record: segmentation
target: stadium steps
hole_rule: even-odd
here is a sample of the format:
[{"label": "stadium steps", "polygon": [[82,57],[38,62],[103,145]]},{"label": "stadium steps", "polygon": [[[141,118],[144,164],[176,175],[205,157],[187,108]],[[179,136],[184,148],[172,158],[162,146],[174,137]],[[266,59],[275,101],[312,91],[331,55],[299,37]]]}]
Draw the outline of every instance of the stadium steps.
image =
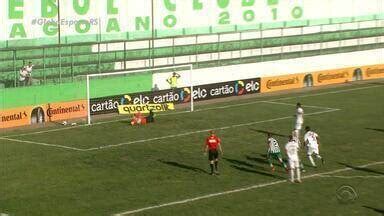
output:
[{"label": "stadium steps", "polygon": [[[92,49],[90,45],[85,45],[71,49],[71,47],[63,47],[61,52],[62,56],[60,63],[58,56],[59,47],[45,48],[44,54],[42,49],[26,50],[16,52],[17,61],[10,60],[10,54],[13,55],[10,51],[1,52],[0,59],[3,59],[0,68],[0,80],[7,82],[11,86],[16,76],[17,79],[18,66],[14,72],[14,65],[22,65],[31,60],[36,66],[34,72],[34,78],[47,80],[51,78],[54,83],[69,77],[69,82],[75,76],[92,73],[115,71],[114,63],[129,60],[148,59],[149,53],[148,49],[129,50],[124,53],[124,51],[113,51],[97,53],[92,53]],[[194,45],[188,45],[156,48],[153,52],[155,58],[168,57],[199,54],[241,50],[246,49],[259,48],[278,47],[288,45],[299,45],[311,43],[335,41],[367,37],[384,36],[384,28],[366,28],[368,29],[352,30],[337,32],[327,32],[297,36],[277,37],[236,41],[232,41],[217,43],[209,43]],[[242,58],[243,64],[250,59],[259,59],[256,61],[264,61],[270,58],[276,60],[274,56],[293,56],[297,56],[297,52],[281,55],[259,56]],[[196,64],[199,68],[202,65],[210,65],[214,62],[216,67],[218,61],[210,61],[212,62],[200,62]],[[227,65],[231,62],[239,62],[235,58],[228,60],[220,60],[221,64]],[[321,52],[325,54],[330,51],[324,50]],[[300,52],[300,55],[304,55],[306,52]],[[334,51],[338,51],[335,49],[328,49]],[[313,52],[321,53],[318,50]],[[61,74],[59,68],[61,64]],[[24,61],[20,59],[29,59]],[[46,57],[43,62],[44,55]]]},{"label": "stadium steps", "polygon": [[[352,39],[367,37],[384,36],[384,28],[373,28],[369,29],[354,30],[338,32],[319,33],[299,36],[292,36],[273,38],[256,39],[237,41],[233,41],[217,43],[208,43],[202,44],[155,48],[153,52],[155,58],[179,56],[208,53],[230,51],[249,49],[275,47],[290,45],[300,45],[304,44],[334,41]],[[146,49],[129,50],[124,53],[124,51],[111,51],[101,52],[100,54],[91,52],[89,45],[85,46],[75,47],[76,52],[72,51],[74,55],[72,56],[70,47],[63,47],[61,58],[59,60],[58,48],[51,48],[46,51],[45,58],[43,61],[43,50],[36,50],[16,51],[16,60],[15,64],[17,69],[29,61],[33,62],[37,69],[43,68],[47,69],[52,68],[72,66],[79,66],[83,65],[123,61],[146,59],[150,58],[150,52]],[[9,71],[14,71],[14,63],[13,59],[3,60],[0,66],[0,71],[6,72]]]},{"label": "stadium steps", "polygon": [[[358,51],[369,50],[373,49],[384,48],[384,43],[377,44],[373,44],[357,46],[353,46],[338,48],[333,48],[318,50],[303,51],[297,52],[284,53],[284,55],[278,54],[237,58],[222,60],[205,61],[192,64],[195,69],[200,68],[207,68],[212,67],[232,65],[250,63],[273,61],[284,59],[288,59],[304,57],[309,57],[313,56],[330,54],[343,53]],[[52,69],[52,73],[47,76],[45,84],[54,84],[66,82],[70,82],[75,80],[71,72],[71,68],[62,68],[61,78],[56,69]],[[86,68],[85,70],[82,66],[78,67],[79,73],[87,74],[87,70],[88,71],[92,69],[95,71],[98,66],[97,65],[93,65]],[[10,80],[7,84],[12,85],[13,81],[12,79],[15,74],[8,74],[8,77],[0,76],[0,80]],[[144,68],[136,68],[139,69],[146,69]],[[112,67],[110,65],[106,67]]]}]

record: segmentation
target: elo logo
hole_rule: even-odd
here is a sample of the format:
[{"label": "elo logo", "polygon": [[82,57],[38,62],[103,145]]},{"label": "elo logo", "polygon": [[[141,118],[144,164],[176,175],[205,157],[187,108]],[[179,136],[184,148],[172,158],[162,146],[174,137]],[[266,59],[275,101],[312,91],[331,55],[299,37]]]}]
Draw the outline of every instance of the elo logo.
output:
[{"label": "elo logo", "polygon": [[244,82],[242,81],[237,81],[235,84],[235,93],[238,95],[240,95],[244,94],[245,89],[244,88]]}]

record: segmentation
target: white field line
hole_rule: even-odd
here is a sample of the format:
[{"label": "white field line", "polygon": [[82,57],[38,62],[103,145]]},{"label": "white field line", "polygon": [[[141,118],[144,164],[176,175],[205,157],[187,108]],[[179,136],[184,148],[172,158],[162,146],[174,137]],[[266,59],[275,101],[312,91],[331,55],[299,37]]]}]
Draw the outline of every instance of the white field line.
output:
[{"label": "white field line", "polygon": [[[265,101],[265,103],[271,104],[284,105],[288,106],[292,106],[296,107],[296,104],[285,103],[281,102],[269,101]],[[324,109],[336,109],[334,108],[320,106],[306,105],[301,106],[304,108],[309,107],[309,108]]]},{"label": "white field line", "polygon": [[[115,147],[134,144],[138,143],[142,143],[151,141],[160,140],[178,137],[186,136],[194,134],[207,132],[211,130],[221,130],[232,129],[232,128],[248,126],[257,124],[270,122],[282,120],[289,119],[293,118],[293,116],[287,116],[283,117],[271,119],[259,121],[250,122],[246,123],[238,124],[222,127],[205,129],[201,130],[193,131],[180,134],[176,134],[159,137],[152,138],[148,139],[144,139],[127,142],[120,143],[111,145],[102,146],[94,148],[84,149],[87,151],[97,150]],[[339,111],[339,109],[331,109],[333,110],[328,110],[311,113],[305,115],[305,116],[318,115],[320,114],[332,112]]]},{"label": "white field line", "polygon": [[[115,214],[112,215],[114,216],[123,216],[146,211],[160,208],[165,207],[188,203],[213,197],[223,196],[224,195],[236,193],[261,188],[274,185],[284,183],[289,181],[286,180],[281,180],[277,181],[249,186],[227,191],[209,194],[192,198],[182,200],[173,202],[166,203],[158,205],[150,206],[134,210],[127,211]],[[320,177],[326,175],[353,170],[353,168],[342,168],[344,169],[339,169],[332,171],[316,174],[314,174],[302,177],[302,179],[306,179],[316,177]],[[358,168],[362,168],[370,166],[384,164],[384,160],[380,162],[375,162],[359,166],[358,167]]]},{"label": "white field line", "polygon": [[[40,131],[25,133],[21,134],[17,134],[8,136],[2,136],[5,138],[17,137],[24,136],[40,134],[58,131],[68,130],[77,128],[82,127],[90,127],[93,125],[100,125],[105,124],[118,122],[132,119],[130,118],[118,118],[120,119],[106,121],[100,122],[92,123],[92,125],[82,124],[74,126],[69,126],[69,125],[66,127],[53,129]],[[164,116],[181,114],[191,112],[189,111],[178,111],[180,112],[176,112],[159,114],[156,116]]]},{"label": "white field line", "polygon": [[[251,122],[239,124],[231,125],[223,127],[205,129],[178,134],[169,135],[158,137],[146,139],[137,140],[110,145],[96,147],[92,148],[84,149],[64,146],[60,145],[45,143],[30,141],[15,139],[4,137],[0,137],[0,139],[7,140],[15,142],[27,143],[32,144],[46,146],[55,147],[74,150],[79,151],[89,151],[98,150],[121,146],[147,142],[160,140],[172,138],[186,136],[193,134],[202,133],[207,132],[211,130],[224,130],[238,127],[242,127],[247,126],[263,123],[289,119],[293,118],[293,116],[287,116],[278,118],[271,119]],[[334,109],[330,110],[326,110],[307,114],[304,115],[306,116],[318,115],[320,114],[332,112],[339,111],[339,109]]]},{"label": "white field line", "polygon": [[40,142],[31,141],[15,139],[2,137],[0,139],[6,140],[14,142],[24,143],[37,145],[53,147],[63,148],[66,149],[80,151],[86,151],[83,149],[71,147],[60,145],[46,143]]},{"label": "white field line", "polygon": [[[255,101],[243,103],[234,104],[230,105],[220,106],[208,108],[198,109],[193,112],[199,112],[213,110],[224,109],[236,107],[249,105],[253,104],[271,102],[283,100],[287,100],[301,98],[317,96],[330,94],[334,94],[347,92],[360,90],[380,87],[384,87],[381,85],[373,85],[375,86],[370,86],[357,88],[353,88],[349,89],[333,91],[320,93],[295,96],[290,97],[286,97],[268,100],[259,101]],[[52,132],[66,130],[73,129],[81,127],[87,127],[90,125],[76,125],[78,126],[73,126],[48,130],[39,131],[35,132],[31,132],[22,134],[18,134],[7,136],[2,136],[5,137],[17,137],[30,135],[47,133]],[[108,121],[93,123],[93,125],[98,125],[111,123],[123,121],[130,119],[131,118],[125,118],[121,119],[113,120]],[[160,116],[174,115],[188,113],[191,111],[179,111],[181,112],[176,112],[161,114],[157,115]],[[326,107],[320,107],[323,109]]]},{"label": "white field line", "polygon": [[358,178],[365,179],[374,178],[372,179],[380,178],[384,178],[384,175],[375,175],[359,176],[346,176],[330,175],[321,175],[318,177],[327,178],[334,178],[349,179],[353,179]]}]

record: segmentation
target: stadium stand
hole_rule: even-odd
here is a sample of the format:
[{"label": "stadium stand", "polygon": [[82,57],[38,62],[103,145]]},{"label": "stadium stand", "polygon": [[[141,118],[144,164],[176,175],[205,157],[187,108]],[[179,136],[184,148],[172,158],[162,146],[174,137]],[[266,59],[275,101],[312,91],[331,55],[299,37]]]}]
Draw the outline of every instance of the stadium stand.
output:
[{"label": "stadium stand", "polygon": [[301,23],[297,26],[259,26],[257,30],[239,30],[235,28],[233,32],[213,32],[209,34],[176,36],[172,37],[156,34],[156,39],[141,39],[129,41],[115,41],[95,43],[96,42],[56,45],[4,48],[0,50],[0,87],[18,87],[18,69],[31,60],[35,66],[33,73],[33,85],[40,85],[56,83],[73,82],[83,75],[88,74],[142,69],[150,67],[182,65],[192,63],[195,68],[201,68],[276,60],[328,54],[349,52],[363,50],[375,49],[384,47],[384,21],[379,17],[374,17],[368,20],[343,21],[330,19],[329,23],[320,25],[308,25],[308,23]]}]

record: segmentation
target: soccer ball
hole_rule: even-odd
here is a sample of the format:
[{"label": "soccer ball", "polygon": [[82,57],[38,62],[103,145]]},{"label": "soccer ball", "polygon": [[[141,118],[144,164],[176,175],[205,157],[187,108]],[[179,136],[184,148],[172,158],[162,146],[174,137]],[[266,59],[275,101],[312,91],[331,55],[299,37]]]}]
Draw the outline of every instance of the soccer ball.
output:
[{"label": "soccer ball", "polygon": [[63,121],[62,124],[62,125],[66,126],[64,125],[67,125],[67,121]]}]

